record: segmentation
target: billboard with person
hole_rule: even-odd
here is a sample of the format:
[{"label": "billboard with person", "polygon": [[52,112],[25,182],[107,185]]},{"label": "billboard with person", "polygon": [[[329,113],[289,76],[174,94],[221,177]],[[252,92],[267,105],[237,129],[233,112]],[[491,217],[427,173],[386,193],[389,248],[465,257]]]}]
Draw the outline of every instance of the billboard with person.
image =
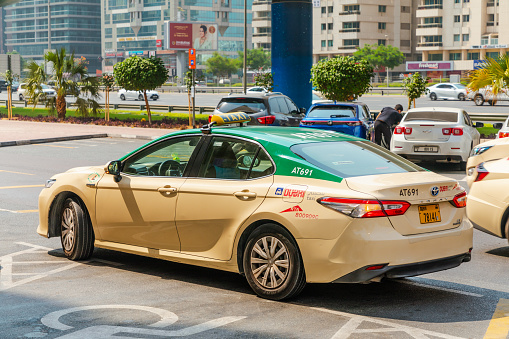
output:
[{"label": "billboard with person", "polygon": [[205,50],[212,51],[217,50],[217,42],[218,26],[217,24],[203,23],[193,23],[171,22],[166,22],[165,25],[168,44],[166,45],[167,49],[186,49],[193,48],[197,50]]}]

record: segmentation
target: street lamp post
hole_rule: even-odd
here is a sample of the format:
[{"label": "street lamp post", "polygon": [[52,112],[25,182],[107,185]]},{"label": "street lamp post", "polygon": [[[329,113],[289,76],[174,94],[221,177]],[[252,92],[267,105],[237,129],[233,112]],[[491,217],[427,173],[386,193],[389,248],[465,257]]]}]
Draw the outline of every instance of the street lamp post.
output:
[{"label": "street lamp post", "polygon": [[247,0],[244,0],[244,45],[243,66],[243,91],[245,95],[247,91]]},{"label": "street lamp post", "polygon": [[[387,78],[387,87],[389,87],[389,68],[390,67],[386,66]],[[388,35],[385,35],[385,46],[387,46],[388,39]]]}]

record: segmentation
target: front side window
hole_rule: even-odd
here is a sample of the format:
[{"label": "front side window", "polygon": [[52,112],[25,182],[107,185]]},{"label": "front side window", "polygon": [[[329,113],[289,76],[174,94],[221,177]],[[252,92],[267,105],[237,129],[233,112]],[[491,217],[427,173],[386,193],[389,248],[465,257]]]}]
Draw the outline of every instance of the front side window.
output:
[{"label": "front side window", "polygon": [[274,167],[268,156],[260,146],[252,142],[244,140],[224,137],[213,137],[207,149],[204,160],[199,169],[198,176],[202,178],[233,179],[252,179],[272,174],[274,171]]},{"label": "front side window", "polygon": [[290,148],[293,152],[310,163],[328,172],[343,178],[371,175],[423,171],[425,170],[409,161],[395,156],[389,151],[372,143],[365,141],[341,141],[337,142],[326,142],[302,144],[295,145]]},{"label": "front side window", "polygon": [[123,166],[123,173],[141,176],[160,176],[179,177],[183,176],[192,155],[201,137],[198,135],[196,136],[190,136],[174,138],[162,141],[139,152],[124,161]]},{"label": "front side window", "polygon": [[289,114],[290,112],[289,108],[284,97],[278,97],[276,98],[275,98],[279,106],[279,112],[285,114]]}]

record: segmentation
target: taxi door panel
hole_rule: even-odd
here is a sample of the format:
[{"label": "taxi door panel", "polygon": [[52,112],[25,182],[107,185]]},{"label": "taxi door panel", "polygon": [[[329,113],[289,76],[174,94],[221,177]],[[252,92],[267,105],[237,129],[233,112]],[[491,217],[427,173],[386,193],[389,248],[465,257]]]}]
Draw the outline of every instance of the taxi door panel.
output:
[{"label": "taxi door panel", "polygon": [[181,241],[181,252],[221,260],[229,260],[232,254],[234,241],[237,231],[247,218],[258,208],[265,198],[268,191],[273,182],[273,176],[267,176],[262,178],[249,180],[232,180],[193,178],[188,179],[182,186],[179,192],[176,215],[177,227]]},{"label": "taxi door panel", "polygon": [[175,223],[175,211],[178,192],[186,178],[158,177],[140,177],[123,175],[121,181],[117,183],[112,175],[105,175],[97,185],[96,206],[96,215],[97,225],[104,240],[114,242],[144,247],[180,251],[180,244]]}]

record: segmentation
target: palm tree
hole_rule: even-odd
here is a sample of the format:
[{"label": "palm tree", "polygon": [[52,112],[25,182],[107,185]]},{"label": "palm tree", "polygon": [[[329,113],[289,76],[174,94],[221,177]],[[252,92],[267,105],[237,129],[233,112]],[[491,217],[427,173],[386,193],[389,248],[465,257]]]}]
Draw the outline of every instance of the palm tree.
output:
[{"label": "palm tree", "polygon": [[509,56],[506,54],[501,54],[496,59],[488,57],[487,60],[484,60],[480,69],[472,71],[470,74],[470,83],[466,86],[474,92],[486,87],[486,93],[492,95],[495,103],[498,92],[506,92],[507,85],[509,85]]},{"label": "palm tree", "polygon": [[[63,48],[55,52],[49,51],[44,55],[45,62],[51,63],[53,71],[53,75],[47,75],[44,69],[44,65],[39,65],[34,62],[29,63],[29,75],[27,83],[27,90],[28,96],[33,103],[34,107],[42,100],[46,99],[42,89],[42,84],[48,80],[53,80],[56,93],[56,98],[52,98],[46,101],[46,106],[52,111],[57,110],[58,118],[64,119],[66,115],[66,95],[73,95],[76,99],[77,113],[87,117],[90,108],[93,115],[97,114],[100,107],[96,100],[100,98],[99,89],[99,81],[94,77],[89,77],[84,58],[79,59],[75,59],[74,54],[67,55],[66,50]],[[86,96],[84,98],[79,95]]]}]

